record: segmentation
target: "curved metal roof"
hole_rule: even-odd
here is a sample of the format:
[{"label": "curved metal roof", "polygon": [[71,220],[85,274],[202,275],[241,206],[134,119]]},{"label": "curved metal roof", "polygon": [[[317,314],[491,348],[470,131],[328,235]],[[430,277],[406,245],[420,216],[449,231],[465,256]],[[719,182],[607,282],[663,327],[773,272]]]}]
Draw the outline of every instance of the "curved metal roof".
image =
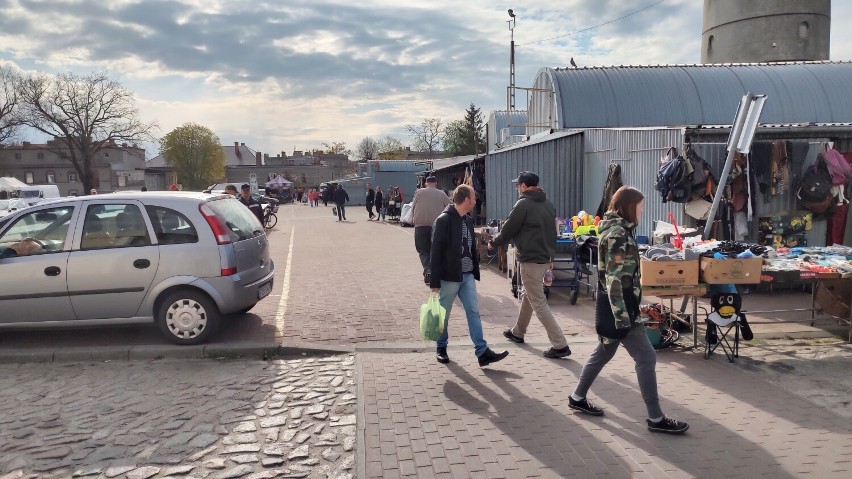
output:
[{"label": "curved metal roof", "polygon": [[761,123],[785,124],[796,123],[839,123],[852,121],[852,62],[798,62],[796,63],[704,65],[631,66],[556,69],[544,68],[537,73],[536,86],[548,84],[555,93],[555,115],[535,111],[534,101],[530,106],[530,123],[552,118],[555,128],[595,128],[701,125],[730,125],[742,96],[748,91],[769,96],[761,117]]}]

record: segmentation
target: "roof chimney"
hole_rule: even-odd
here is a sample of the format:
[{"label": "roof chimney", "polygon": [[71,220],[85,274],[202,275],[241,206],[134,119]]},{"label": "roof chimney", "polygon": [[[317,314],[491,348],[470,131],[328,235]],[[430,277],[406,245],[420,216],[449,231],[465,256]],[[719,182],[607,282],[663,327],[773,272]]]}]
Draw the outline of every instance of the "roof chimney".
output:
[{"label": "roof chimney", "polygon": [[239,146],[239,142],[234,142],[234,149],[235,155],[239,157],[241,155]]},{"label": "roof chimney", "polygon": [[263,166],[262,156],[261,152],[257,151],[255,155],[256,161],[256,166]]}]

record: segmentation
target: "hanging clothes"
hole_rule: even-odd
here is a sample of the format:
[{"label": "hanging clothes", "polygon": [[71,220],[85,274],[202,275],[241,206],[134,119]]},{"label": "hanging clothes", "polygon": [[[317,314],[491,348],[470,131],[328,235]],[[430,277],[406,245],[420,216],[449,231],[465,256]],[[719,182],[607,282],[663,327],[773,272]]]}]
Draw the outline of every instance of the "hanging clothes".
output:
[{"label": "hanging clothes", "polygon": [[621,166],[615,163],[610,163],[602,200],[596,212],[596,216],[603,218],[610,203],[615,193],[623,184],[621,177]]}]

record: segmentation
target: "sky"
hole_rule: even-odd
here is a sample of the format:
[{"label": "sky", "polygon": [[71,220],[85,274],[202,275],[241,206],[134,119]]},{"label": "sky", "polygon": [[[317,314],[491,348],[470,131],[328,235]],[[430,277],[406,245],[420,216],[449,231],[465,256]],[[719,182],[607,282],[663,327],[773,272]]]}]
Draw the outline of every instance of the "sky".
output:
[{"label": "sky", "polygon": [[[654,0],[532,0],[507,2],[487,0],[359,0],[109,0],[0,0],[0,63],[25,71],[89,73],[104,71],[134,93],[142,119],[158,123],[158,137],[189,121],[212,129],[225,145],[237,141],[264,153],[310,149],[341,140],[353,151],[362,138],[392,135],[407,145],[413,143],[404,126],[435,117],[447,122],[460,119],[471,102],[482,109],[486,121],[490,111],[506,109],[506,89],[509,79],[509,7],[515,11],[516,85],[529,88],[542,67],[568,67],[571,57],[580,66],[700,63],[703,0],[668,0],[610,25],[568,36],[564,35],[612,20],[658,2]],[[831,60],[852,60],[852,30],[843,28],[841,19],[852,18],[852,2],[833,1]],[[515,102],[523,110],[527,97],[519,91]],[[45,139],[28,131],[29,141]],[[150,145],[149,155],[156,154],[156,145]]]}]

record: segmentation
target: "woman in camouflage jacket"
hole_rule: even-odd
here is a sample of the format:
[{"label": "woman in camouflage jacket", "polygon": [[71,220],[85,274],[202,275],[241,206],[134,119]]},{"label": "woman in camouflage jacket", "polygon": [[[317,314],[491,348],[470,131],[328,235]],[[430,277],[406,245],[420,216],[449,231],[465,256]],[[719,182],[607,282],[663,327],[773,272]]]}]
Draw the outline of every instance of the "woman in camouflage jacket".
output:
[{"label": "woman in camouflage jacket", "polygon": [[598,226],[599,235],[598,266],[602,284],[599,290],[596,307],[596,329],[601,340],[585,365],[574,393],[569,398],[569,408],[600,417],[605,411],[591,404],[586,398],[586,394],[597,376],[614,355],[620,343],[626,348],[635,362],[639,386],[648,412],[647,426],[650,431],[682,435],[688,428],[688,424],[666,417],[661,410],[657,391],[656,370],[656,353],[648,338],[643,324],[638,322],[641,288],[639,282],[639,253],[633,234],[644,208],[644,196],[638,189],[622,186],[614,195],[604,218]]}]

